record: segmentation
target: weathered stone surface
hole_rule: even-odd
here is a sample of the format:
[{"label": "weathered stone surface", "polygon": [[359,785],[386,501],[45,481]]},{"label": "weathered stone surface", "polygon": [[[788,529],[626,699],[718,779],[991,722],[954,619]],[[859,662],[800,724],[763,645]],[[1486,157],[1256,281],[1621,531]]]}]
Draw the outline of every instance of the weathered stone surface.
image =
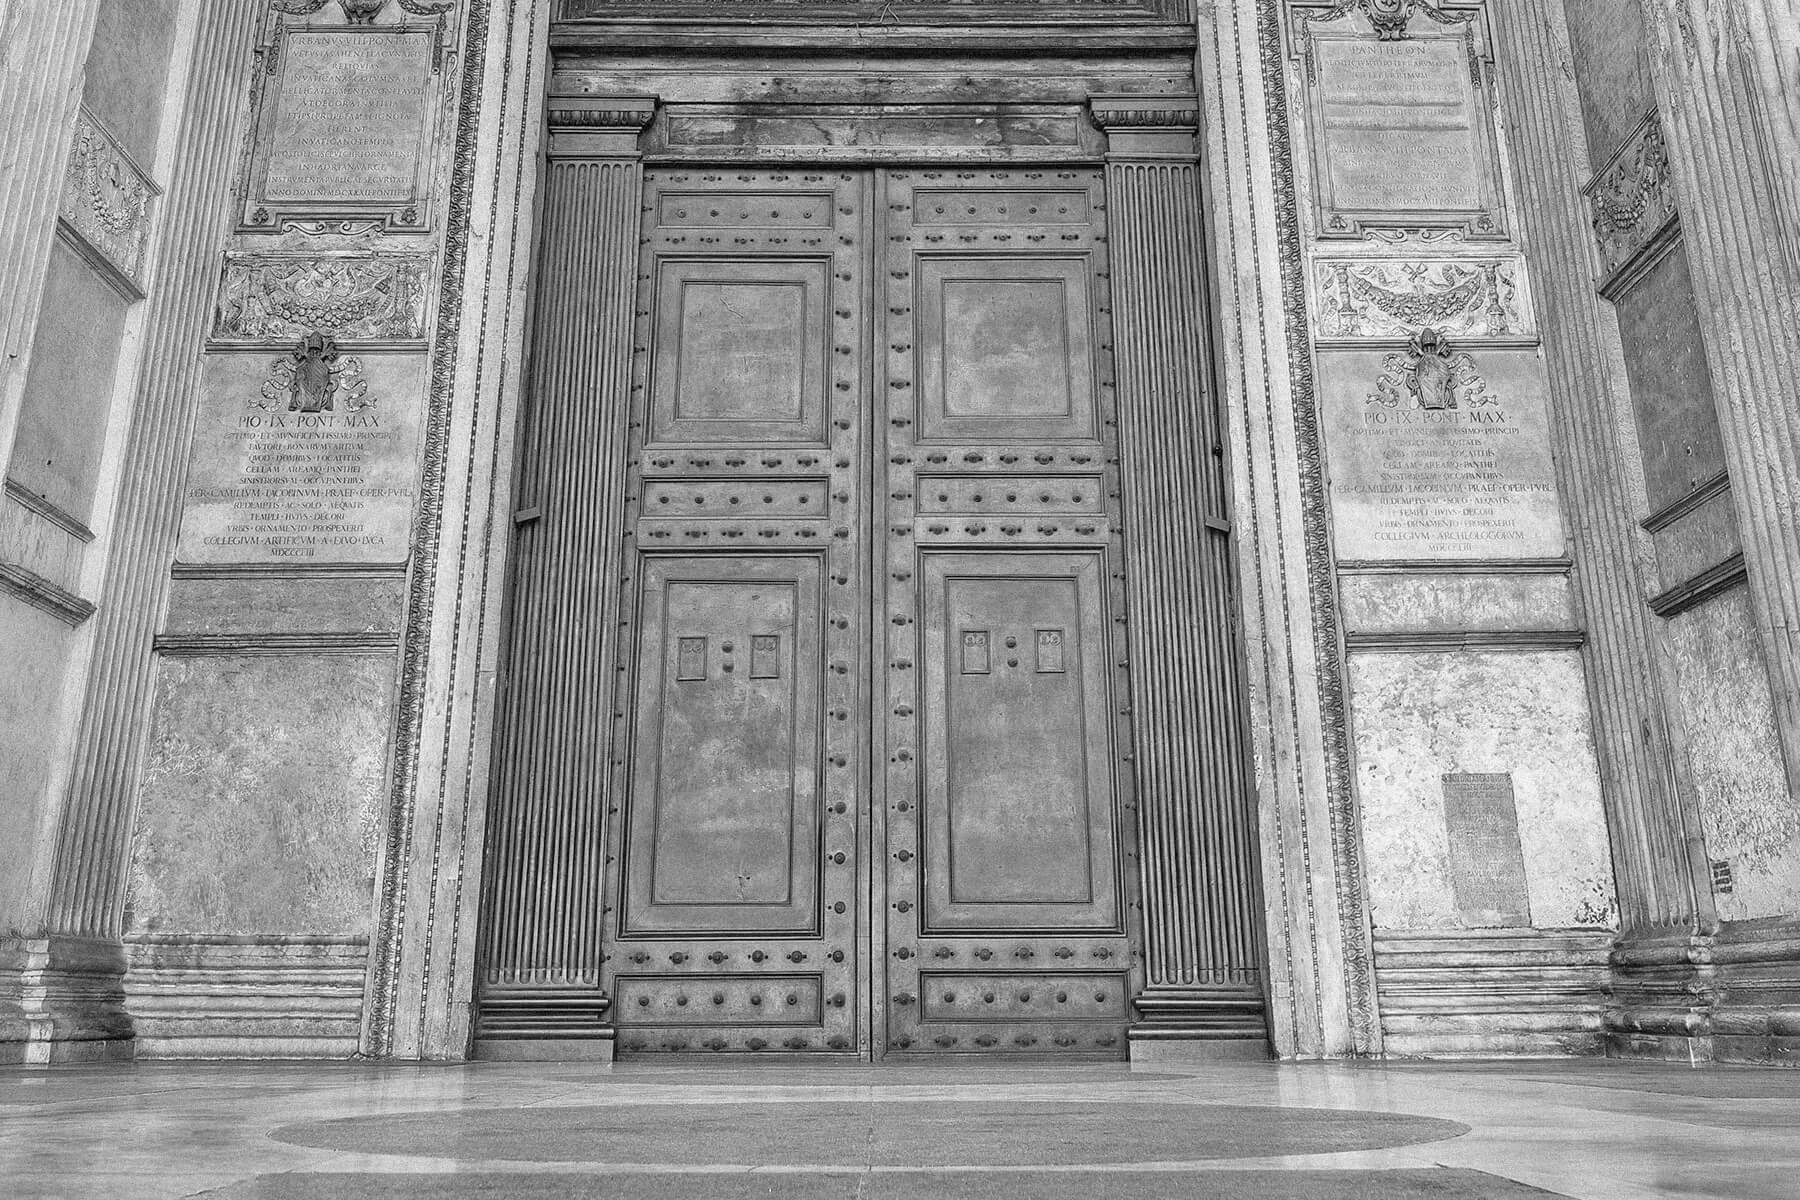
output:
[{"label": "weathered stone surface", "polygon": [[1649,506],[1653,512],[1665,508],[1725,471],[1726,461],[1685,248],[1676,246],[1615,301],[1626,368],[1630,381]]},{"label": "weathered stone surface", "polygon": [[163,628],[166,635],[207,635],[310,632],[315,633],[372,634],[399,630],[404,600],[404,574],[397,573],[375,578],[324,576],[299,580],[261,577],[239,578],[178,578],[172,582],[168,617]]},{"label": "weathered stone surface", "polygon": [[136,931],[191,931],[213,933],[367,933],[370,927],[394,670],[391,654],[231,655],[164,658],[130,863],[129,928]]},{"label": "weathered stone surface", "polygon": [[39,325],[38,344],[32,355],[7,476],[79,522],[91,521],[100,473],[120,347],[129,304],[65,245],[59,240],[52,252]]},{"label": "weathered stone surface", "polygon": [[1615,920],[1609,850],[1579,653],[1559,651],[1360,654],[1351,657],[1352,712],[1365,851],[1374,924],[1385,931],[1460,928],[1443,794],[1443,775],[1453,773],[1509,773],[1512,777],[1531,919],[1536,928],[1610,927]]},{"label": "weathered stone surface", "polygon": [[1729,892],[1714,892],[1720,916],[1731,921],[1800,913],[1800,808],[1786,789],[1767,676],[1746,590],[1740,587],[1677,616],[1669,624],[1669,644],[1680,690],[1689,768],[1709,857],[1729,864],[1733,882]]},{"label": "weathered stone surface", "polygon": [[1346,631],[1355,634],[1446,633],[1475,630],[1540,631],[1566,630],[1578,627],[1567,575],[1385,574],[1345,575],[1339,579],[1339,598]]},{"label": "weathered stone surface", "polygon": [[300,363],[295,353],[213,355],[206,363],[178,556],[182,562],[403,563],[409,555],[423,399],[423,360],[417,356],[338,354]]},{"label": "weathered stone surface", "polygon": [[1337,554],[1343,560],[1544,558],[1563,555],[1565,543],[1552,460],[1542,364],[1533,351],[1490,350],[1472,354],[1450,345],[1436,353],[1416,347],[1405,352],[1321,352],[1319,366]]}]

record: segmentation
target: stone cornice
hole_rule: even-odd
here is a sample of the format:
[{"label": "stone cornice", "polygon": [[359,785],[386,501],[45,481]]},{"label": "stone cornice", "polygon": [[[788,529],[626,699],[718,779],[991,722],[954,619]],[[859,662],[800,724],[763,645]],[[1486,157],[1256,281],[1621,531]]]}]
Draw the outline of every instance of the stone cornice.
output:
[{"label": "stone cornice", "polygon": [[652,97],[630,97],[551,94],[547,104],[549,126],[554,130],[638,132],[649,125],[655,114],[656,100]]},{"label": "stone cornice", "polygon": [[1094,123],[1103,130],[1175,130],[1190,132],[1197,131],[1199,102],[1197,96],[1095,96],[1090,98],[1090,109]]}]

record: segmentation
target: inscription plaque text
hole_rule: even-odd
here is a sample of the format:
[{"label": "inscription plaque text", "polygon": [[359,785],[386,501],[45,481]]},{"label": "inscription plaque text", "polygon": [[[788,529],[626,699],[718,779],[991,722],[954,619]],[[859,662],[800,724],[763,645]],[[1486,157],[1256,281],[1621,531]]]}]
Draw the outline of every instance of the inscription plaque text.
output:
[{"label": "inscription plaque text", "polygon": [[271,98],[273,117],[268,123],[266,170],[259,190],[263,203],[286,207],[405,204],[417,198],[431,106],[433,35],[424,30],[360,31],[290,30],[283,39],[279,72]]},{"label": "inscription plaque text", "polygon": [[269,404],[263,387],[271,356],[232,354],[208,358],[177,557],[192,564],[245,563],[404,563],[408,557],[417,480],[422,372],[418,356],[362,356],[358,367],[366,376],[366,404],[353,408],[340,397],[331,411],[294,411],[280,403]]}]

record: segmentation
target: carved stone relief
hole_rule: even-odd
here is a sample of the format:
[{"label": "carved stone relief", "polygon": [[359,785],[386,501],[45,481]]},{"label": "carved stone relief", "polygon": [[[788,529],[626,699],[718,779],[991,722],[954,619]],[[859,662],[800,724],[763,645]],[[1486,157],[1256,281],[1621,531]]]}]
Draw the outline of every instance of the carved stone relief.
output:
[{"label": "carved stone relief", "polygon": [[259,343],[288,340],[316,332],[341,341],[422,342],[425,332],[429,256],[421,254],[358,255],[316,254],[245,254],[226,257],[212,335],[214,342]]},{"label": "carved stone relief", "polygon": [[1522,265],[1515,257],[1472,259],[1321,259],[1314,262],[1315,325],[1320,339],[1411,337],[1427,326],[1455,338],[1506,339],[1535,336],[1535,322],[1524,287]]},{"label": "carved stone relief", "polygon": [[1653,109],[1587,188],[1593,208],[1593,223],[1605,277],[1615,277],[1660,238],[1678,213],[1660,119]]},{"label": "carved stone relief", "polygon": [[76,237],[87,258],[112,271],[138,295],[142,292],[141,272],[150,230],[150,203],[160,190],[93,116],[83,108],[79,114],[59,208],[61,220]]}]

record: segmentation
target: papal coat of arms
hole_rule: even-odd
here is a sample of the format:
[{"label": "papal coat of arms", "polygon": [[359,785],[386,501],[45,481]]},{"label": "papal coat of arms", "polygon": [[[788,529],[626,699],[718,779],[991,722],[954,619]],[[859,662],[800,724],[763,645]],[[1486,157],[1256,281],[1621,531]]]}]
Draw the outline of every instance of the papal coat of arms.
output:
[{"label": "papal coat of arms", "polygon": [[252,401],[252,407],[262,410],[301,413],[356,413],[372,407],[375,401],[367,395],[367,381],[363,378],[360,358],[340,354],[333,339],[314,333],[304,338],[288,356],[273,361],[261,389],[261,402]]},{"label": "papal coat of arms", "polygon": [[1426,328],[1414,336],[1406,352],[1387,355],[1383,372],[1367,402],[1383,408],[1437,411],[1478,409],[1498,403],[1477,371],[1472,356],[1456,350],[1449,341],[1434,329]]}]

